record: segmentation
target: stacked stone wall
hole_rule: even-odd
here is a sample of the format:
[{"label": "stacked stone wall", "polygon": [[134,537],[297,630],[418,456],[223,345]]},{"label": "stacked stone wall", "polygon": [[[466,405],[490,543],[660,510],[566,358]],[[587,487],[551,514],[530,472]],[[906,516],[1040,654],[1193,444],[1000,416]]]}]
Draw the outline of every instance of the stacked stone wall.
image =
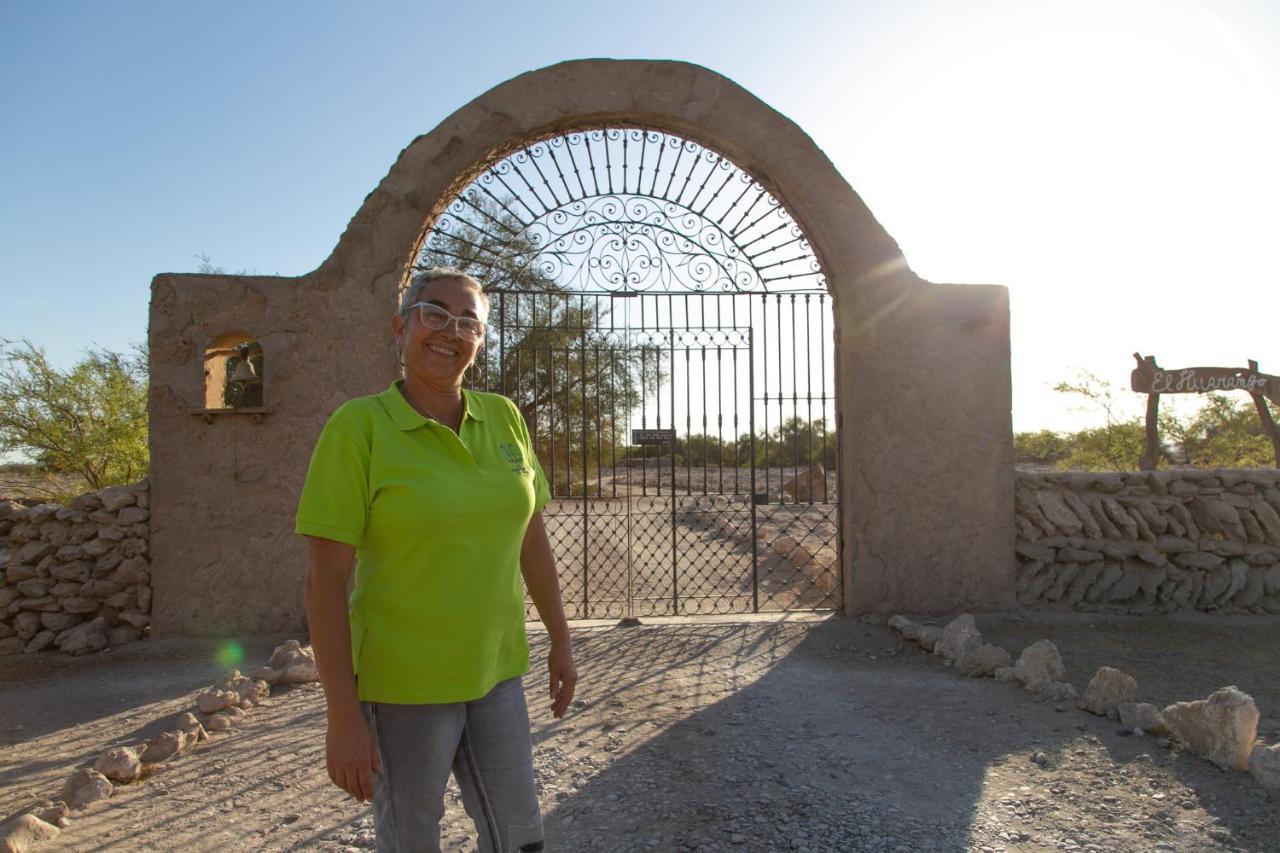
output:
[{"label": "stacked stone wall", "polygon": [[69,505],[41,504],[29,508],[11,501],[0,501],[0,565],[5,568],[0,580],[0,654],[31,653],[55,649],[70,653],[85,653],[139,639],[149,627],[152,592],[149,552],[150,527],[149,490],[146,481],[131,486],[111,487],[76,497]]},{"label": "stacked stone wall", "polygon": [[1018,569],[1015,579],[1019,604],[1024,607],[1139,614],[1203,611],[1280,614],[1280,470],[1190,470],[1114,473],[1018,473],[1015,482]]}]

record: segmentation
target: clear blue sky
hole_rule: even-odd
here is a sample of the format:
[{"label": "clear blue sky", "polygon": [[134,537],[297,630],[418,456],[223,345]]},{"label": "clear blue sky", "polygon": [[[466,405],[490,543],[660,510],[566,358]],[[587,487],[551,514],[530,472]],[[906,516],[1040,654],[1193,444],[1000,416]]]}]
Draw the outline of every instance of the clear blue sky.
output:
[{"label": "clear blue sky", "polygon": [[1027,4],[1014,2],[650,3],[24,2],[0,0],[0,338],[30,337],[64,366],[90,345],[120,348],[144,339],[150,279],[158,272],[195,270],[200,252],[228,269],[292,275],[311,270],[327,256],[347,222],[405,145],[477,94],[521,72],[566,59],[592,56],[684,59],[708,66],[746,86],[808,130],[901,244],[914,270],[935,281],[1006,283],[1013,300],[1015,427],[1063,426],[1068,416],[1046,386],[1081,365],[1123,384],[1135,349],[1156,353],[1164,363],[1241,363],[1250,355],[1280,373],[1280,64],[1280,4],[1255,0]]}]

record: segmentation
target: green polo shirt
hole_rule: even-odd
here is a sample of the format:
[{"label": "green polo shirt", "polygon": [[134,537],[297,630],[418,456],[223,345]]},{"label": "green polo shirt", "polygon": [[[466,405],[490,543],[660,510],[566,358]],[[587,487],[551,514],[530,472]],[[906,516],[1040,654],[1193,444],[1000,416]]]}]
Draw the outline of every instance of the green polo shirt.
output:
[{"label": "green polo shirt", "polygon": [[549,490],[521,414],[511,401],[499,395],[464,390],[465,409],[458,434],[413,410],[400,391],[402,379],[380,394],[353,399],[339,408],[326,423],[314,450],[296,514],[296,533],[348,543],[356,548],[357,563],[349,610],[353,658],[361,701],[420,704],[468,701],[484,696],[495,684],[528,671],[520,552],[528,521],[549,500]]}]

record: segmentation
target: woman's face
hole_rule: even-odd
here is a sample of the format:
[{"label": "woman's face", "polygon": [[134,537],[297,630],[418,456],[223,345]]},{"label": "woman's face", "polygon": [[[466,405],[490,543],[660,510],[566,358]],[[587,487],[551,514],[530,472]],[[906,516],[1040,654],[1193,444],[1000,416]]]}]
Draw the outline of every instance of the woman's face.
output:
[{"label": "woman's face", "polygon": [[[403,356],[406,374],[434,386],[454,387],[460,384],[462,375],[471,364],[483,343],[483,339],[471,340],[459,334],[456,321],[449,321],[444,329],[434,330],[423,325],[419,310],[415,308],[404,315],[398,314],[392,318],[392,327]],[[480,294],[463,280],[445,278],[433,280],[423,289],[417,301],[436,305],[456,316],[487,321],[487,312]]]}]

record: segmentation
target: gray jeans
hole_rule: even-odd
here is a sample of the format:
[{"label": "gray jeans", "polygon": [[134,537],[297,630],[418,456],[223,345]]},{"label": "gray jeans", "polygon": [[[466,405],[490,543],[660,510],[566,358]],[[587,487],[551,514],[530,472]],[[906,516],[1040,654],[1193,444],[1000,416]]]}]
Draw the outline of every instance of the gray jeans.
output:
[{"label": "gray jeans", "polygon": [[379,751],[383,773],[375,775],[374,813],[378,853],[411,853],[440,851],[440,821],[444,812],[443,797],[451,770],[462,792],[465,809],[477,826],[479,851],[543,851],[543,830],[533,772],[530,728],[521,677],[499,683],[485,697],[466,703],[412,705],[362,703]]}]

